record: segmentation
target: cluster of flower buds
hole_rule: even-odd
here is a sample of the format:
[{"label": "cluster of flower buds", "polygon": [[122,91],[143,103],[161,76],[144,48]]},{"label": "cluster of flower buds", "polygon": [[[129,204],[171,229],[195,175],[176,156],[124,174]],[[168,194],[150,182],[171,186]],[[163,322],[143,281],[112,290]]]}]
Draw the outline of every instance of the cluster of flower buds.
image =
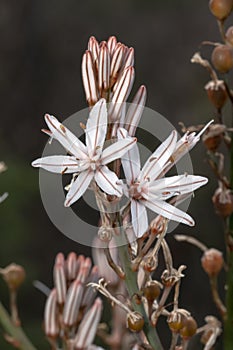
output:
[{"label": "cluster of flower buds", "polygon": [[[134,49],[131,47],[129,48],[125,45],[117,41],[116,37],[112,36],[106,41],[98,42],[95,37],[92,36],[89,40],[88,45],[88,50],[84,53],[82,63],[82,71],[83,83],[87,101],[90,107],[92,106],[102,98],[104,98],[110,103],[108,112],[109,122],[114,123],[120,122],[129,126],[126,128],[131,136],[135,133],[136,127],[140,119],[146,99],[146,88],[142,85],[136,94],[132,102],[133,105],[125,115],[125,103],[131,91],[135,79],[134,60]],[[116,136],[116,128],[114,128],[111,136]]]},{"label": "cluster of flower buds", "polygon": [[49,295],[46,302],[44,316],[44,325],[45,333],[51,344],[55,344],[60,339],[71,349],[89,349],[94,340],[102,312],[102,302],[100,298],[96,297],[96,292],[86,284],[97,281],[99,276],[97,266],[92,266],[91,260],[81,255],[77,256],[74,252],[70,252],[66,260],[61,252],[56,256],[53,273],[54,277],[54,286]]}]

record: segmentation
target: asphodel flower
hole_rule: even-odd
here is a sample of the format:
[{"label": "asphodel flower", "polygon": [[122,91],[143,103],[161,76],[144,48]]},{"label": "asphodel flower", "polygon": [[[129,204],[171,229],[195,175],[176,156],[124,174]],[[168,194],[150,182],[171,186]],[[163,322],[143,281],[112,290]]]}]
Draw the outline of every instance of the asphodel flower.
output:
[{"label": "asphodel flower", "polygon": [[[204,177],[185,174],[168,177],[163,176],[175,163],[182,156],[199,140],[199,135],[186,136],[177,142],[177,132],[173,131],[170,135],[154,152],[148,159],[141,170],[140,156],[137,144],[122,157],[122,163],[126,179],[125,194],[130,200],[131,212],[131,219],[135,234],[137,238],[142,236],[148,230],[148,223],[147,208],[160,215],[168,219],[183,223],[193,227],[194,221],[189,215],[167,202],[171,198],[192,192],[207,183],[208,179]],[[128,137],[127,131],[123,130],[118,130],[118,138],[123,139]]]},{"label": "asphodel flower", "polygon": [[32,162],[33,167],[41,167],[51,172],[60,173],[78,173],[77,178],[72,182],[65,201],[65,206],[69,206],[80,198],[84,193],[93,179],[102,190],[108,194],[120,197],[122,194],[122,187],[116,174],[105,165],[111,162],[122,157],[136,142],[136,138],[128,137],[118,141],[103,149],[108,126],[107,115],[106,101],[102,98],[93,108],[87,121],[85,132],[86,136],[86,146],[82,142],[53,116],[45,115],[45,120],[50,130],[46,132],[53,138],[60,142],[63,147],[72,155],[58,155],[43,157]]}]

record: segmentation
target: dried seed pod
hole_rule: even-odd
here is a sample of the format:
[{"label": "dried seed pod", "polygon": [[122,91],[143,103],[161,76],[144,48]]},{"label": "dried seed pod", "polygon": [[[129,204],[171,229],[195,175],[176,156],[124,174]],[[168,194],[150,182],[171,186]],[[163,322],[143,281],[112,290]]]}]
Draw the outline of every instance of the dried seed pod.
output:
[{"label": "dried seed pod", "polygon": [[153,301],[159,297],[161,291],[162,285],[158,281],[154,280],[152,281],[147,282],[145,286],[142,291],[144,296],[148,301],[148,302],[152,303]]},{"label": "dried seed pod", "polygon": [[185,325],[185,319],[188,317],[190,317],[190,313],[186,310],[182,309],[176,309],[178,310],[173,310],[168,317],[167,322],[170,329],[173,333],[179,333],[179,332]]},{"label": "dried seed pod", "polygon": [[212,198],[212,202],[213,202],[216,213],[217,214],[222,217],[225,218],[229,216],[233,213],[233,196],[231,192],[231,190],[224,188],[219,187],[215,192]]},{"label": "dried seed pod", "polygon": [[233,51],[231,47],[227,45],[219,45],[215,47],[212,53],[211,58],[212,63],[217,70],[221,73],[227,73],[233,66]]},{"label": "dried seed pod", "polygon": [[233,1],[231,0],[210,0],[209,2],[209,6],[210,10],[215,17],[220,20],[225,20],[230,14],[232,10],[233,5]]},{"label": "dried seed pod", "polygon": [[224,134],[224,133],[226,130],[226,126],[221,124],[212,124],[209,128],[207,132],[203,135],[202,140],[206,147],[209,151],[215,152],[219,146],[223,138]]},{"label": "dried seed pod", "polygon": [[225,37],[227,44],[233,46],[233,26],[230,26],[227,30],[225,34]]},{"label": "dried seed pod", "polygon": [[204,252],[204,253],[201,259],[201,263],[204,270],[209,276],[214,276],[218,274],[221,270],[223,266],[224,262],[222,254],[219,250],[212,248]]},{"label": "dried seed pod", "polygon": [[143,329],[144,323],[144,319],[142,315],[138,312],[130,312],[127,316],[127,328],[128,328],[133,332],[139,332]]},{"label": "dried seed pod", "polygon": [[5,269],[1,269],[0,273],[2,274],[3,278],[7,284],[9,289],[14,290],[18,289],[20,285],[24,282],[26,275],[24,268],[21,266],[13,263],[4,268]]},{"label": "dried seed pod", "polygon": [[221,110],[224,105],[226,102],[228,97],[225,85],[223,81],[221,80],[216,81],[218,82],[212,81],[208,82],[205,86],[205,89],[207,92],[208,97],[211,103],[215,106],[217,110]]},{"label": "dried seed pod", "polygon": [[197,324],[194,318],[190,316],[184,319],[184,327],[180,329],[179,333],[182,338],[186,340],[191,338],[192,336],[196,334],[197,328]]}]

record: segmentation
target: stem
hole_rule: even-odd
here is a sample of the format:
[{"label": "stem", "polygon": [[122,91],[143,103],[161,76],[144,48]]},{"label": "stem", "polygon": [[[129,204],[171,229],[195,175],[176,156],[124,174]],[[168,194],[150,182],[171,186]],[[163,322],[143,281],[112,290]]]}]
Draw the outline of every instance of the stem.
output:
[{"label": "stem", "polygon": [[125,282],[129,295],[129,296],[132,301],[133,306],[134,310],[140,313],[144,318],[145,323],[144,326],[144,332],[150,345],[151,345],[153,350],[162,350],[163,348],[160,341],[155,328],[152,327],[144,309],[143,304],[137,304],[134,300],[133,296],[139,293],[137,282],[137,272],[133,271],[131,267],[131,263],[128,252],[128,247],[127,249],[125,234],[122,228],[120,234],[115,235],[115,239],[118,246],[119,255],[122,266],[126,276]]},{"label": "stem", "polygon": [[4,329],[6,333],[12,337],[17,343],[18,344],[18,348],[22,350],[37,350],[27,337],[21,327],[16,327],[18,326],[13,325],[10,317],[2,304],[0,302],[0,323]]},{"label": "stem", "polygon": [[217,276],[211,276],[210,279],[210,283],[213,299],[223,319],[223,321],[226,317],[226,308],[224,304],[222,302],[219,296],[218,289],[217,280]]},{"label": "stem", "polygon": [[[229,350],[233,349],[233,334],[232,330],[233,320],[233,214],[229,217],[229,221],[227,233],[226,242],[227,263],[228,267],[226,279],[226,300],[225,302],[227,310],[227,316],[224,325],[224,349]],[[230,167],[230,184],[231,190],[233,187],[233,139],[231,139],[230,162],[231,162]],[[232,105],[233,107],[233,102],[231,99]],[[233,124],[233,118],[232,121]]]}]

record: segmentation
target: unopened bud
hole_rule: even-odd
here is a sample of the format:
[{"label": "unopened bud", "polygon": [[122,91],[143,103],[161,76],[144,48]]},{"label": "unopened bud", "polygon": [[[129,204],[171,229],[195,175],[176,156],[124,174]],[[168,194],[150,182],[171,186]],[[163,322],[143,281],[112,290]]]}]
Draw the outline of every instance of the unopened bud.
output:
[{"label": "unopened bud", "polygon": [[92,343],[95,337],[98,325],[101,317],[102,311],[102,302],[100,298],[96,298],[94,305],[90,308],[83,318],[79,326],[77,335],[76,336],[74,342],[75,347],[74,348],[78,350],[88,348]]},{"label": "unopened bud", "polygon": [[56,288],[57,292],[57,299],[59,304],[63,304],[65,302],[67,286],[66,283],[65,269],[63,264],[57,264],[59,263],[55,264],[53,273],[54,279],[54,284]]},{"label": "unopened bud", "polygon": [[218,274],[221,270],[223,266],[224,262],[222,254],[219,250],[212,248],[205,251],[201,259],[201,263],[204,270],[209,276],[214,276]]},{"label": "unopened bud", "polygon": [[15,290],[20,287],[20,285],[24,282],[26,275],[24,268],[21,266],[13,263],[2,269],[0,271],[1,275],[2,273],[3,278],[7,284],[10,290]]},{"label": "unopened bud", "polygon": [[70,286],[67,292],[67,295],[63,311],[63,321],[64,325],[70,327],[76,325],[78,318],[79,311],[83,294],[84,288],[82,283],[77,279]]},{"label": "unopened bud", "polygon": [[56,338],[59,334],[59,325],[58,320],[59,318],[57,304],[57,294],[56,289],[53,289],[50,293],[49,297],[48,297],[46,302],[44,316],[45,332],[46,336],[52,338]]},{"label": "unopened bud", "polygon": [[67,277],[69,281],[71,281],[75,279],[77,275],[77,257],[76,253],[72,252],[68,255],[66,262],[66,265]]},{"label": "unopened bud", "polygon": [[128,328],[133,332],[139,332],[143,329],[144,325],[144,319],[142,315],[138,312],[130,312],[127,316],[127,328]]},{"label": "unopened bud", "polygon": [[91,260],[90,258],[86,258],[85,260],[80,267],[80,268],[77,279],[79,279],[83,284],[87,282],[86,281],[90,272],[92,264]]}]

